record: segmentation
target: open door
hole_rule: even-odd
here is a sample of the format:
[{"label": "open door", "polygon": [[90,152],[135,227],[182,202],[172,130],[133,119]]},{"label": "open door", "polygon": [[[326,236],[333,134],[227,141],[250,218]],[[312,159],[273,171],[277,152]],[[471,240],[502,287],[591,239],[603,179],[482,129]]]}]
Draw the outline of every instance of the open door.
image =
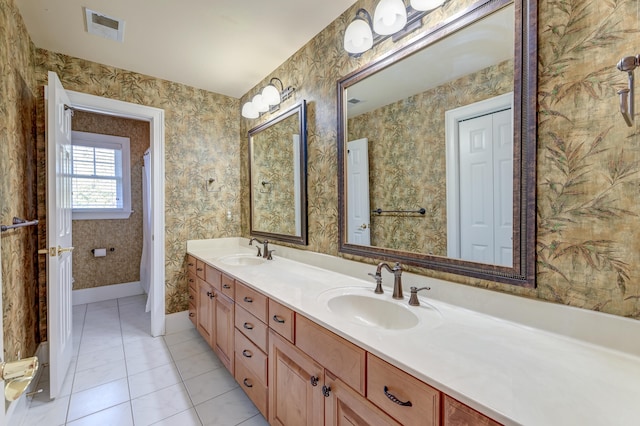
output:
[{"label": "open door", "polygon": [[72,111],[68,109],[69,99],[57,75],[53,72],[48,72],[48,101],[46,119],[47,155],[47,248],[46,253],[48,257],[47,266],[48,335],[50,374],[50,398],[56,398],[60,392],[71,361],[73,348],[72,337],[72,222],[71,143],[71,121]]},{"label": "open door", "polygon": [[347,179],[348,191],[347,208],[348,220],[347,227],[348,243],[368,246],[371,244],[370,237],[370,213],[369,176],[368,149],[368,138],[362,138],[347,143]]}]

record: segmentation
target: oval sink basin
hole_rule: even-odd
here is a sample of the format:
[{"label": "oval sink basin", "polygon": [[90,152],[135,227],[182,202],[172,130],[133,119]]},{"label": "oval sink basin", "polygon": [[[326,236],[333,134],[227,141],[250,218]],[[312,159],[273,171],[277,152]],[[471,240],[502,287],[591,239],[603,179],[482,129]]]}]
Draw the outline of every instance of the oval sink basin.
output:
[{"label": "oval sink basin", "polygon": [[318,299],[320,303],[325,303],[329,311],[355,324],[391,330],[399,330],[412,328],[420,324],[420,317],[408,306],[406,301],[393,301],[388,294],[380,295],[374,293],[372,289],[362,287],[348,287],[329,290],[321,294]]},{"label": "oval sink basin", "polygon": [[219,261],[225,264],[232,266],[253,266],[262,264],[266,261],[264,258],[260,257],[250,254],[238,254],[234,255],[231,255],[220,258]]}]

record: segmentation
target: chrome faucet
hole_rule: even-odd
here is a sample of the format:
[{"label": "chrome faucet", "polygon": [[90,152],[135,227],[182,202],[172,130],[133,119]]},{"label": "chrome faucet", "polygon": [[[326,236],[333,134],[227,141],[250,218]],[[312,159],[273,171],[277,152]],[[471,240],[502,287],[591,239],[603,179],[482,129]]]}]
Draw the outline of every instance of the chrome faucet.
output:
[{"label": "chrome faucet", "polygon": [[393,268],[386,263],[382,262],[378,264],[375,275],[371,274],[376,280],[376,282],[381,281],[381,271],[383,267],[390,272],[394,274],[394,288],[392,297],[395,299],[403,299],[403,294],[401,277],[402,273],[402,268],[399,262],[396,262]]},{"label": "chrome faucet", "polygon": [[258,246],[258,249],[257,256],[261,256],[265,259],[270,260],[272,260],[272,252],[276,250],[273,250],[269,251],[268,244],[268,240],[264,239],[266,240],[260,241],[259,239],[255,238],[251,238],[249,241],[249,245],[253,245],[253,241],[255,241],[259,243],[259,244],[263,244],[263,248],[262,252]]}]

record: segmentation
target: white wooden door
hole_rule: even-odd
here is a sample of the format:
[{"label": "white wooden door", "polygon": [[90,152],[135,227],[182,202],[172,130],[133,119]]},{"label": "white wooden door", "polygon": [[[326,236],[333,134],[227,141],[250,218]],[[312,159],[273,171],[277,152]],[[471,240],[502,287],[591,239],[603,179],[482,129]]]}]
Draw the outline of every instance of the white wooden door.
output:
[{"label": "white wooden door", "polygon": [[506,110],[459,122],[460,188],[460,239],[461,259],[478,262],[512,267],[512,197],[513,183],[511,110]]},{"label": "white wooden door", "polygon": [[47,268],[48,333],[50,373],[50,395],[52,399],[59,395],[72,357],[72,266],[71,175],[71,111],[64,107],[70,104],[68,97],[56,74],[49,71],[48,78],[47,137],[47,183],[48,187],[47,200],[47,246],[49,250]]},{"label": "white wooden door", "polygon": [[347,227],[348,243],[363,245],[370,245],[370,207],[369,184],[368,143],[367,138],[355,140],[347,143],[347,183],[348,188],[347,211],[348,220]]}]

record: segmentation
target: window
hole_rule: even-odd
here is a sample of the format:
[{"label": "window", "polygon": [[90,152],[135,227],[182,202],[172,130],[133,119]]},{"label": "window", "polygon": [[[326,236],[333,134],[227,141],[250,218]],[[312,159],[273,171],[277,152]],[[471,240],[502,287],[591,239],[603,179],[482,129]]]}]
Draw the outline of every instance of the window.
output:
[{"label": "window", "polygon": [[72,131],[72,216],[74,220],[93,219],[127,219],[131,213],[130,190],[130,142],[129,138],[74,131]]}]

